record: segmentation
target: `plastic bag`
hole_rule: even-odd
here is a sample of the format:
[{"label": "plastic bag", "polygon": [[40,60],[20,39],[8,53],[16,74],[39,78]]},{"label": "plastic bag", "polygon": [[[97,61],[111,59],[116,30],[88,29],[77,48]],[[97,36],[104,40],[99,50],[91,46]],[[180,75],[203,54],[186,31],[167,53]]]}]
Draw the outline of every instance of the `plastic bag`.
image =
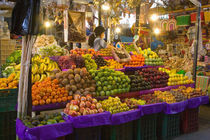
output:
[{"label": "plastic bag", "polygon": [[12,22],[11,33],[13,33],[19,35],[29,35],[27,34],[33,35],[38,33],[39,31],[39,18],[40,4],[40,0],[17,0],[17,1],[12,13]]}]

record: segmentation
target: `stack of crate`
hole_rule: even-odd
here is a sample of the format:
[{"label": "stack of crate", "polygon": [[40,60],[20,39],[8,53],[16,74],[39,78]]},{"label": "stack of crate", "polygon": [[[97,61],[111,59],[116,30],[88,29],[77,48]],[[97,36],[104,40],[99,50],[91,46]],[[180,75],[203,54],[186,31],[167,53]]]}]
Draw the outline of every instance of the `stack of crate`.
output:
[{"label": "stack of crate", "polygon": [[6,64],[6,58],[13,52],[14,52],[16,44],[16,40],[6,39],[0,39],[0,65],[4,64],[5,62]]}]

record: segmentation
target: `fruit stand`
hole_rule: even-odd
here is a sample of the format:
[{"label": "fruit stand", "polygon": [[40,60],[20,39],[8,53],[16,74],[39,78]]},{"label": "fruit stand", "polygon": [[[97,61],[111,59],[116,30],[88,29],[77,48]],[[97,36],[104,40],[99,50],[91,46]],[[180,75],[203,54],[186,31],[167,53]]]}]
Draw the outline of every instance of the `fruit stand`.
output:
[{"label": "fruit stand", "polygon": [[[171,68],[163,64],[168,64],[157,53],[149,48],[142,49],[133,43],[124,43],[120,42],[119,48],[116,48],[110,44],[106,48],[96,51],[90,48],[76,48],[71,50],[67,50],[58,43],[53,35],[40,35],[35,39],[36,29],[29,29],[34,31],[23,32],[22,50],[15,51],[8,56],[5,63],[1,67],[2,74],[0,80],[0,131],[0,139],[15,139],[15,130],[17,137],[22,140],[44,140],[48,139],[91,140],[132,140],[171,139],[182,134],[190,133],[198,130],[199,126],[198,121],[199,106],[209,103],[209,98],[206,93],[199,88],[195,88],[195,81],[188,75]],[[67,39],[70,42],[82,42],[86,39],[85,35],[84,20],[80,23],[80,19],[85,19],[84,13],[67,10],[65,6],[61,5],[55,5],[53,4],[47,7],[48,14],[52,12],[54,7],[56,10],[56,16],[50,17],[55,19],[56,24],[64,23],[65,30],[70,30]],[[69,23],[59,18],[68,17],[69,13],[71,26],[65,26]],[[38,2],[32,11],[39,11]],[[39,23],[35,17],[29,22]],[[77,25],[82,27],[78,29]],[[45,111],[51,111],[47,114]],[[60,13],[68,13],[64,15]]]}]

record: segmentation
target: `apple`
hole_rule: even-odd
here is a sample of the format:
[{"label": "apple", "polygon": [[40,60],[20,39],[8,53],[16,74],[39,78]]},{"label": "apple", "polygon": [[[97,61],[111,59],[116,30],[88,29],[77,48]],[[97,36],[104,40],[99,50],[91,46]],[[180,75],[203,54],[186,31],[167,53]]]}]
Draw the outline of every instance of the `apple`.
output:
[{"label": "apple", "polygon": [[80,106],[81,107],[85,107],[85,105],[86,105],[84,101],[81,101]]},{"label": "apple", "polygon": [[98,110],[96,109],[93,110],[95,115],[96,114],[98,113]]},{"label": "apple", "polygon": [[69,108],[71,110],[73,110],[73,106],[75,105],[71,104]]},{"label": "apple", "polygon": [[73,106],[73,111],[79,111],[79,107],[76,105]]},{"label": "apple", "polygon": [[77,100],[71,100],[71,102],[70,103],[74,105],[78,105],[79,101]]},{"label": "apple", "polygon": [[94,105],[93,103],[90,108],[93,109],[97,108],[96,107],[95,103]]},{"label": "apple", "polygon": [[74,96],[74,100],[80,100],[81,96],[79,94],[75,94]]},{"label": "apple", "polygon": [[79,111],[82,115],[85,109],[84,107],[81,107]]},{"label": "apple", "polygon": [[90,110],[90,114],[94,114],[94,111],[92,110]]},{"label": "apple", "polygon": [[97,109],[103,108],[102,107],[101,103],[97,103],[96,106]]},{"label": "apple", "polygon": [[105,111],[101,108],[99,108],[98,111],[100,113],[104,112]]},{"label": "apple", "polygon": [[81,97],[81,101],[85,101],[84,102],[86,101],[86,97]]},{"label": "apple", "polygon": [[92,99],[92,103],[95,104],[97,103],[97,100],[96,99]]},{"label": "apple", "polygon": [[71,114],[71,116],[76,117],[77,116],[77,112],[76,111],[72,111]]},{"label": "apple", "polygon": [[86,99],[87,101],[92,102],[92,97],[91,96],[87,96]]},{"label": "apple", "polygon": [[89,107],[87,108],[91,107],[91,103],[92,102],[86,101],[85,105],[86,103],[86,107]]}]

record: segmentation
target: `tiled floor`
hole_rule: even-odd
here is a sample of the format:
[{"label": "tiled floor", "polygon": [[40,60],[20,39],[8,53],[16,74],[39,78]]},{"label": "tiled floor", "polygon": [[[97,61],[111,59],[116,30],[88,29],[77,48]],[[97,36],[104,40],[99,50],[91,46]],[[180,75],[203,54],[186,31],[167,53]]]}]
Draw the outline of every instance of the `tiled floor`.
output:
[{"label": "tiled floor", "polygon": [[204,106],[202,106],[200,107],[199,122],[199,130],[200,131],[189,134],[182,135],[174,139],[175,140],[210,140],[210,106],[208,105]]}]

